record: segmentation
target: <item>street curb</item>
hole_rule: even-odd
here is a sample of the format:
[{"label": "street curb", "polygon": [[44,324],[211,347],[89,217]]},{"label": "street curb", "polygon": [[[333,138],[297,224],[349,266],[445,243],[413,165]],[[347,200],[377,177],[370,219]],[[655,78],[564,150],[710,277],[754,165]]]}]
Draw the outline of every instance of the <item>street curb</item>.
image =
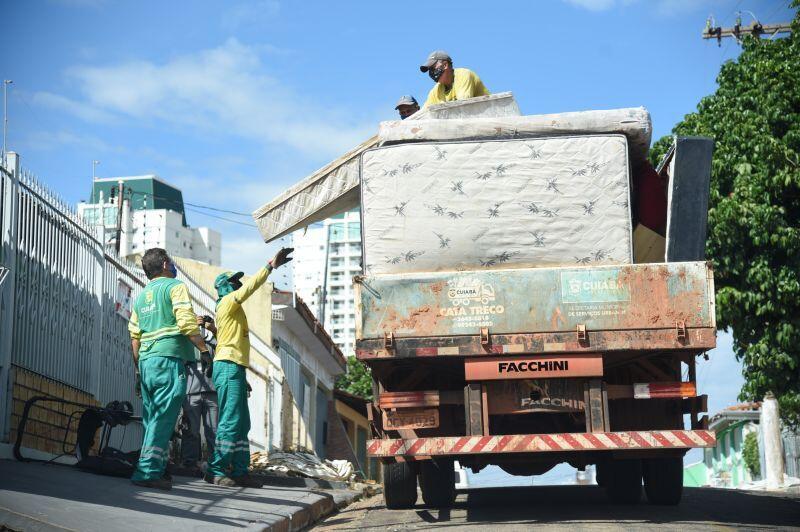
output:
[{"label": "street curb", "polygon": [[337,502],[335,497],[329,493],[312,492],[316,495],[322,496],[323,498],[315,501],[308,506],[294,513],[290,516],[285,516],[278,522],[261,529],[264,532],[296,532],[304,529],[356,501],[362,497],[362,493],[358,492],[351,492],[344,496]]},{"label": "street curb", "polygon": [[4,507],[0,507],[0,527],[4,527],[14,531],[20,530],[40,532],[62,532],[71,530],[36,518],[32,516],[14,511]]}]

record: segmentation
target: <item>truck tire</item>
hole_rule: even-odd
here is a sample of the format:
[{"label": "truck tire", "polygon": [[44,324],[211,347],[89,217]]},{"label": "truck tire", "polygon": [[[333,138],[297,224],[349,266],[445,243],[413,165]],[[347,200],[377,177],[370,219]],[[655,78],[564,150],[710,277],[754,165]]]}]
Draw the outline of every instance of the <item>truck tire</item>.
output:
[{"label": "truck tire", "polygon": [[452,506],[456,496],[455,485],[455,477],[454,464],[453,460],[428,460],[420,463],[420,469],[419,482],[423,500],[428,507],[443,508]]},{"label": "truck tire", "polygon": [[664,458],[648,459],[643,461],[643,473],[645,492],[650,503],[660,505],[677,505],[682,498],[683,478],[683,457],[668,457]]},{"label": "truck tire", "polygon": [[612,502],[622,504],[636,504],[641,500],[642,486],[642,460],[616,460],[609,463],[609,468],[604,472],[603,481],[608,497]]},{"label": "truck tire", "polygon": [[415,506],[417,499],[417,477],[415,472],[411,466],[405,462],[397,462],[382,465],[384,496],[386,507],[390,509],[408,509]]},{"label": "truck tire", "polygon": [[607,483],[607,479],[611,476],[610,469],[610,463],[606,462],[598,462],[595,466],[595,481],[597,485],[601,487],[605,487]]}]

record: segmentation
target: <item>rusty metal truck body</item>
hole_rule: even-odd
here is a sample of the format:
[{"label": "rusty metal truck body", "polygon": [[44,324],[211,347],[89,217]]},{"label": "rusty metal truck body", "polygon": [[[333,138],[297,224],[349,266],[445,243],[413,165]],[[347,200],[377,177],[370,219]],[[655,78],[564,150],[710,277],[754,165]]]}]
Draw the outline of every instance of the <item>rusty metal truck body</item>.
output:
[{"label": "rusty metal truck body", "polygon": [[[356,356],[370,366],[374,381],[374,400],[369,410],[374,435],[367,445],[369,455],[383,461],[386,505],[398,509],[415,503],[417,476],[426,504],[445,507],[454,499],[453,460],[475,471],[492,464],[518,475],[541,474],[562,461],[579,468],[595,464],[598,478],[613,500],[633,503],[640,498],[642,482],[650,502],[675,505],[681,496],[683,454],[690,448],[714,446],[716,436],[707,430],[706,397],[696,391],[695,359],[715,346],[714,281],[710,265],[679,246],[677,232],[693,226],[678,218],[677,198],[671,196],[672,242],[668,232],[665,262],[622,265],[492,269],[365,276],[356,279]],[[659,171],[677,184],[676,172],[707,174],[711,143],[688,143],[682,159],[674,151]],[[705,223],[703,219],[701,241],[692,233],[695,250],[704,242]]]}]

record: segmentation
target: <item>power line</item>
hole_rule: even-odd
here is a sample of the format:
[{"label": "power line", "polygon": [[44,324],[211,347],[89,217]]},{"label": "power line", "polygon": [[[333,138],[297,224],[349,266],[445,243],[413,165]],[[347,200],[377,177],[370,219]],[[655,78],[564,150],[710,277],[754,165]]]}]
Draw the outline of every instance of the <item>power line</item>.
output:
[{"label": "power line", "polygon": [[245,213],[198,204],[191,203],[162,196],[156,195],[151,193],[129,189],[131,194],[135,194],[148,196],[152,198],[168,202],[177,205],[182,205],[205,209],[220,212],[242,216],[248,217],[252,216],[248,213]]},{"label": "power line", "polygon": [[231,219],[215,215],[196,209],[186,207],[186,209],[192,212],[198,213],[205,216],[214,218],[228,222],[255,228],[259,227],[254,224],[249,223]]},{"label": "power line", "polygon": [[[257,228],[256,224],[253,224],[216,215],[211,214],[207,212],[197,209],[199,208],[241,215],[244,215],[244,214],[217,208],[178,201],[174,199],[156,195],[150,193],[128,189],[130,194],[136,194],[161,200],[177,206],[183,205],[185,210],[197,213],[209,217],[225,221],[231,223]],[[192,207],[198,207],[198,208],[190,208]],[[249,217],[251,215],[245,215]]]}]

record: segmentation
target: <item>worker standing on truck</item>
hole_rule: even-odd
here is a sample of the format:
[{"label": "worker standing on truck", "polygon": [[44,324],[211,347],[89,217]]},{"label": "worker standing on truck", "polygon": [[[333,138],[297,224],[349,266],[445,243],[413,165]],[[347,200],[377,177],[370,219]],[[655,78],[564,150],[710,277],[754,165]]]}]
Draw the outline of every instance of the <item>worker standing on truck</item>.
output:
[{"label": "worker standing on truck", "polygon": [[409,95],[403,95],[398,101],[395,108],[398,112],[402,121],[415,113],[420,110],[419,105],[417,101],[413,96]]},{"label": "worker standing on truck", "polygon": [[247,318],[242,305],[266,280],[273,270],[293,260],[288,256],[294,248],[282,248],[269,263],[244,283],[240,282],[243,272],[228,272],[220,274],[214,281],[218,294],[216,309],[217,331],[217,345],[213,366],[213,381],[217,391],[219,410],[219,417],[214,452],[209,460],[205,480],[210,483],[222,486],[260,487],[262,483],[248,474],[250,461],[248,433],[251,428],[247,400],[248,385],[246,379],[246,369],[249,364],[250,345]]},{"label": "worker standing on truck", "polygon": [[419,67],[421,72],[427,72],[431,79],[436,83],[429,93],[424,106],[432,105],[451,101],[467,99],[480,96],[489,95],[490,93],[476,73],[466,68],[453,68],[452,58],[444,51],[438,50],[431,53],[424,64]]},{"label": "worker standing on truck", "polygon": [[171,480],[164,478],[168,457],[168,447],[186,391],[186,363],[195,359],[193,345],[199,349],[202,356],[209,357],[207,348],[199,330],[186,285],[176,279],[177,271],[176,266],[163,248],[150,248],[142,257],[142,267],[149,281],[134,302],[128,327],[131,337],[136,377],[136,392],[142,397],[144,436],[139,460],[131,481],[137,485],[167,490],[171,489]]}]

